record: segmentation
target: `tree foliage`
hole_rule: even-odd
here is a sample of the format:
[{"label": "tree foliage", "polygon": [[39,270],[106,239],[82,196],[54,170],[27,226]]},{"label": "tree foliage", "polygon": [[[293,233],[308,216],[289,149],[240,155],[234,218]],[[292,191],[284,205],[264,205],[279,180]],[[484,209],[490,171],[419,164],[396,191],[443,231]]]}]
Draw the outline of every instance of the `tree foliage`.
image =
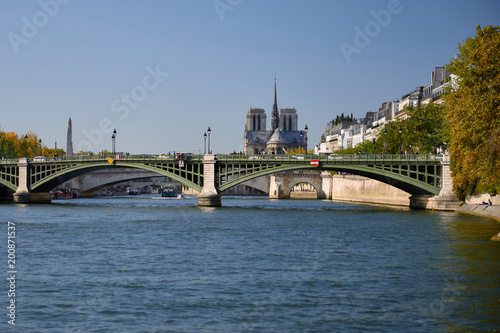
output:
[{"label": "tree foliage", "polygon": [[23,135],[19,135],[14,132],[6,132],[0,131],[0,156],[3,158],[14,158],[27,157],[32,158],[35,156],[43,156],[50,157],[56,155],[63,155],[66,153],[61,149],[50,149],[42,145],[40,140],[37,135],[31,132]]},{"label": "tree foliage", "polygon": [[[286,151],[286,154],[291,155],[306,154],[306,152],[304,148],[300,147],[296,148],[294,148]],[[314,149],[309,149],[308,151],[307,149],[307,154],[312,154],[314,153]]]},{"label": "tree foliage", "polygon": [[445,146],[449,143],[450,137],[450,130],[446,116],[447,112],[444,104],[440,104],[428,103],[430,104],[421,105],[408,111],[410,117],[402,121],[404,143],[404,149],[408,149],[410,152],[429,153],[437,153],[438,148]]},{"label": "tree foliage", "polygon": [[482,28],[478,25],[476,29],[476,36],[467,38],[463,43],[459,44],[460,57],[452,59],[447,67],[448,71],[456,78],[456,82],[445,98],[451,132],[450,147],[452,166],[454,177],[454,189],[459,199],[464,199],[467,194],[473,195],[484,190],[495,195],[500,186],[500,26],[489,26]]}]

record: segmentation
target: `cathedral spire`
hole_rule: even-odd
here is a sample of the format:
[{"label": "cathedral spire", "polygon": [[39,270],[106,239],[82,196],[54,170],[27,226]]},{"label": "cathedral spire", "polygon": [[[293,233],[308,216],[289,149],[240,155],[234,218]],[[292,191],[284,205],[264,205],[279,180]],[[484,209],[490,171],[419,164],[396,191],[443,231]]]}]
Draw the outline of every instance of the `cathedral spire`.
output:
[{"label": "cathedral spire", "polygon": [[271,127],[271,132],[274,132],[279,126],[279,117],[277,103],[276,81],[276,75],[275,73],[274,88],[274,99],[272,112]]}]

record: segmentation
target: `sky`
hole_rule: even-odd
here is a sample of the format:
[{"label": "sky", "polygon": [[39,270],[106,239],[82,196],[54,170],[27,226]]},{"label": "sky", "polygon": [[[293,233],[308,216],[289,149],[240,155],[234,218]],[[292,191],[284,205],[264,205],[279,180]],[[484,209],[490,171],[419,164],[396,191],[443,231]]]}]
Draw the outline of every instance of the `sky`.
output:
[{"label": "sky", "polygon": [[188,0],[56,0],[22,1],[0,0],[0,130],[22,134],[34,131],[46,146],[66,149],[67,118],[72,118],[74,151],[98,151],[112,148],[112,130],[116,129],[116,150],[133,154],[157,154],[172,151],[202,153],[204,148],[203,134],[211,127],[211,149],[215,154],[243,151],[243,134],[248,107],[260,107],[266,109],[268,129],[271,122],[274,82],[276,76],[278,108],[296,107],[300,129],[308,126],[309,149],[318,144],[328,122],[342,113],[362,117],[369,111],[376,111],[383,102],[395,100],[419,86],[429,85],[433,68],[443,66],[458,53],[458,43],[475,35],[476,25],[500,25],[500,1],[418,0]]}]

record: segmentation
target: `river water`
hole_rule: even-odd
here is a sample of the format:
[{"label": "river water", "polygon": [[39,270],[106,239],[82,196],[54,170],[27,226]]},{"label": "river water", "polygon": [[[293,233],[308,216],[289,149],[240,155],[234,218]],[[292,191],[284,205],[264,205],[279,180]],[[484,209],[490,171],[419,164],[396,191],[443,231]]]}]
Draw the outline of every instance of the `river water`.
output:
[{"label": "river water", "polygon": [[[415,211],[404,209],[319,201],[224,197],[222,208],[198,208],[196,199],[168,199],[153,195],[142,195],[137,197],[116,197],[54,201],[49,205],[1,205],[0,209],[6,236],[9,222],[15,226],[16,251],[15,296],[8,298],[9,281],[4,282],[3,305],[15,298],[15,327],[8,323],[9,309],[5,308],[0,330],[24,332],[482,332],[500,330],[500,243],[488,241],[500,231],[500,224],[490,219],[447,212]],[[4,276],[8,278],[7,249],[5,244]]]}]

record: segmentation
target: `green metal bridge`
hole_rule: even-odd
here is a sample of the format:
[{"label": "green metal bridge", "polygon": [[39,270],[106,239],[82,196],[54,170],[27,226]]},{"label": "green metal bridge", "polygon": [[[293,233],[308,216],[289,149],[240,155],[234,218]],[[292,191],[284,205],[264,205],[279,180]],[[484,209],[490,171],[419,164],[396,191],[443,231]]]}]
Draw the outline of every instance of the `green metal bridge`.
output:
[{"label": "green metal bridge", "polygon": [[97,156],[49,159],[40,161],[25,159],[0,161],[0,184],[14,191],[14,202],[45,202],[50,201],[49,191],[61,184],[73,178],[92,171],[109,168],[138,168],[170,177],[199,192],[199,205],[220,206],[220,192],[245,181],[268,174],[296,170],[326,170],[360,175],[386,183],[414,195],[436,196],[441,192],[443,181],[443,156],[439,155],[259,155],[195,155],[187,154],[177,156],[163,155],[158,156],[142,155],[117,156],[109,157]]}]

